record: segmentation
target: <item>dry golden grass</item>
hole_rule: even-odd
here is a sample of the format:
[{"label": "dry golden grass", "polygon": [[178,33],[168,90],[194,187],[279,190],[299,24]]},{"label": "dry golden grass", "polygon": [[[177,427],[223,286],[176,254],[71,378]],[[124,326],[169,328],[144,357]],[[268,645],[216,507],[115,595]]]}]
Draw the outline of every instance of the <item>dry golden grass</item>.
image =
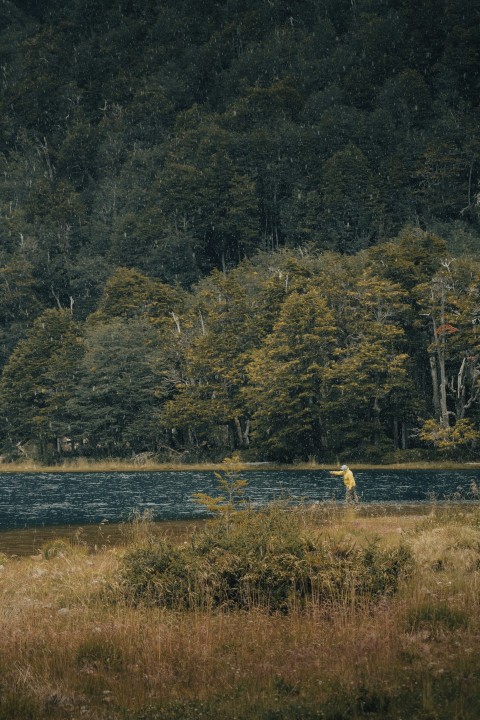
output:
[{"label": "dry golden grass", "polygon": [[[99,460],[84,458],[74,458],[55,465],[49,465],[33,460],[28,460],[12,462],[0,462],[0,473],[19,472],[114,472],[118,471],[127,472],[137,472],[186,471],[190,470],[207,471],[225,469],[225,462],[216,463],[207,461],[194,463],[168,462],[156,462],[149,460],[138,462],[134,460],[112,459]],[[356,463],[351,466],[353,470],[386,469],[400,470],[417,469],[471,469],[480,467],[480,463],[471,462],[463,463],[456,461],[429,461],[401,462],[386,464],[364,463]],[[335,463],[320,463],[316,461],[300,462],[293,465],[282,465],[266,462],[254,463],[239,461],[236,467],[238,471],[253,470],[330,470]]]},{"label": "dry golden grass", "polygon": [[7,463],[0,463],[0,472],[26,472],[65,472],[69,473],[76,472],[115,472],[119,471],[128,472],[138,472],[194,470],[214,470],[222,467],[221,463],[194,463],[190,464],[174,463],[163,463],[145,462],[139,463],[118,459],[100,460],[77,459],[54,465],[46,465],[32,460]]},{"label": "dry golden grass", "polygon": [[[358,542],[378,534],[388,546],[407,539],[414,553],[418,568],[396,599],[356,608],[347,603],[324,607],[313,604],[304,611],[283,615],[257,611],[229,613],[175,612],[114,602],[123,548],[113,547],[93,553],[80,544],[51,544],[35,557],[0,559],[0,718],[13,720],[71,718],[126,720],[221,718],[269,719],[349,718],[477,720],[480,703],[477,678],[480,669],[479,516],[364,518],[347,513],[341,517],[322,517],[322,532],[347,533]],[[143,528],[132,529],[131,541],[139,542]],[[305,514],[314,523],[313,513]]]}]

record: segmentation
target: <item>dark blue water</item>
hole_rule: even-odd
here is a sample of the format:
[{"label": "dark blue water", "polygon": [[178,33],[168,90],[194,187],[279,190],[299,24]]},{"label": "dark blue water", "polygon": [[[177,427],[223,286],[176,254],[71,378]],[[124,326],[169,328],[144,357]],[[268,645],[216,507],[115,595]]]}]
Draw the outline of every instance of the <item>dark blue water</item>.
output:
[{"label": "dark blue water", "polygon": [[[9,529],[126,521],[136,511],[150,511],[155,519],[184,519],[205,515],[205,509],[193,501],[192,494],[199,491],[215,494],[217,483],[211,471],[176,471],[172,472],[46,473],[0,473],[0,530]],[[425,503],[431,500],[468,500],[475,497],[471,492],[472,483],[480,487],[480,470],[397,470],[356,470],[357,489],[363,503]],[[292,502],[343,501],[343,484],[341,478],[331,476],[324,470],[278,471],[251,470],[241,474],[248,482],[246,493],[254,507],[278,498],[289,498]]]}]

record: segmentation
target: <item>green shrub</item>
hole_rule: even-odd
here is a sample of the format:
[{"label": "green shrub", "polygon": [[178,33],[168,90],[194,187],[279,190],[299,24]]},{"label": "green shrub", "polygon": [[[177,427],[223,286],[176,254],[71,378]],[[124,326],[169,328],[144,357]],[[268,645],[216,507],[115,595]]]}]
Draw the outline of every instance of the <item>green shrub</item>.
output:
[{"label": "green shrub", "polygon": [[311,561],[310,580],[312,584],[312,593],[320,601],[344,601],[375,600],[396,594],[401,579],[410,574],[413,564],[410,552],[405,546],[388,550],[381,550],[375,542],[363,548],[349,542],[334,542],[327,539],[319,552],[314,553]]},{"label": "green shrub", "polygon": [[141,601],[150,604],[158,604],[166,607],[175,608],[184,604],[189,595],[189,583],[191,574],[187,566],[187,557],[185,553],[175,548],[165,540],[161,539],[156,543],[150,542],[148,546],[135,548],[125,555],[123,563],[122,584],[128,599],[135,603]]},{"label": "green shrub", "polygon": [[300,515],[282,505],[273,504],[257,512],[250,510],[236,513],[227,526],[222,520],[212,522],[188,545],[176,548],[164,540],[141,547],[134,547],[123,559],[122,580],[125,596],[134,602],[143,602],[173,608],[204,608],[247,609],[261,607],[273,612],[285,612],[310,602],[354,601],[361,599],[374,600],[396,593],[401,577],[410,571],[412,563],[410,552],[404,547],[383,551],[374,543],[362,548],[350,543],[318,538],[305,532]]}]

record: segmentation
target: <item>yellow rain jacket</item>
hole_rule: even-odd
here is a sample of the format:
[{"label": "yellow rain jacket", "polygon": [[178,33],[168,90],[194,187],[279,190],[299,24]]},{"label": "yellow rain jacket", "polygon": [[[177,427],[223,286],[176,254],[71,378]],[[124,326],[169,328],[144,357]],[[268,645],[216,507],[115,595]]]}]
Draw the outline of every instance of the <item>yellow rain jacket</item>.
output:
[{"label": "yellow rain jacket", "polygon": [[353,473],[347,466],[345,470],[334,471],[330,471],[330,474],[339,476],[343,476],[343,480],[346,487],[349,490],[353,489],[356,485]]}]

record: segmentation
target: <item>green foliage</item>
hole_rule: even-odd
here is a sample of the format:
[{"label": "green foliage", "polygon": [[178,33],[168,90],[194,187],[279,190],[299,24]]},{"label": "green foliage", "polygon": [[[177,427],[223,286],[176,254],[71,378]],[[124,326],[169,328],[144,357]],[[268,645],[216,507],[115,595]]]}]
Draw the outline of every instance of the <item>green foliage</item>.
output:
[{"label": "green foliage", "polygon": [[[476,261],[448,258],[437,262],[428,248],[430,234],[406,229],[399,239],[385,245],[386,266],[377,247],[349,257],[327,252],[261,254],[227,273],[214,272],[188,294],[132,269],[118,268],[108,279],[96,311],[83,323],[74,321],[74,310],[48,310],[37,319],[10,356],[0,381],[4,448],[10,455],[33,443],[28,452],[49,459],[71,453],[123,457],[144,452],[203,459],[241,451],[245,458],[290,461],[334,457],[341,451],[359,459],[383,462],[402,451],[421,452],[423,444],[443,453],[477,452],[478,390],[477,319],[480,267]],[[15,308],[25,307],[24,328],[39,305],[27,302],[28,266],[20,261],[5,268],[5,339],[15,326]],[[434,238],[437,251],[447,250],[442,241]]]},{"label": "green foliage", "polygon": [[459,12],[454,2],[432,11],[413,12],[408,3],[326,3],[321,12],[314,3],[235,4],[222,9],[211,4],[200,14],[194,2],[152,4],[104,3],[101,18],[98,2],[70,3],[2,8],[1,166],[0,210],[10,246],[32,240],[32,259],[46,305],[52,287],[63,306],[72,296],[79,306],[81,291],[71,283],[77,259],[86,253],[173,281],[192,282],[213,268],[236,263],[246,254],[309,240],[317,246],[353,252],[398,231],[406,222],[457,222],[459,217],[478,235],[478,210],[474,194],[478,179],[478,104],[474,73],[478,59],[475,9]]},{"label": "green foliage", "polygon": [[480,439],[479,431],[475,427],[471,420],[467,419],[461,419],[457,421],[453,427],[449,426],[445,426],[435,420],[431,419],[424,422],[419,432],[420,437],[424,442],[433,444],[438,449],[442,451],[447,452],[464,449],[466,446],[470,446]]},{"label": "green foliage", "polygon": [[4,444],[9,451],[27,441],[34,441],[37,445],[37,451],[40,457],[47,458],[57,452],[60,438],[69,433],[71,419],[66,406],[74,391],[79,373],[79,365],[84,349],[79,327],[74,323],[68,310],[48,310],[36,319],[28,336],[18,344],[4,369],[0,383],[0,395],[3,411]]},{"label": "green foliage", "polygon": [[326,434],[327,420],[324,408],[324,398],[328,393],[325,377],[333,356],[336,329],[334,317],[325,298],[316,287],[308,287],[302,292],[291,292],[282,305],[278,320],[260,348],[252,354],[252,361],[248,367],[250,386],[245,392],[254,411],[255,434],[270,457],[292,458],[292,453],[317,454],[322,445],[322,437]]},{"label": "green foliage", "polygon": [[32,264],[25,259],[21,254],[13,254],[6,266],[0,266],[0,358],[2,365],[7,360],[17,343],[23,338],[30,327],[35,317],[42,310],[37,293],[36,283],[32,273]]},{"label": "green foliage", "polygon": [[[461,428],[463,422],[478,423],[477,317],[479,273],[474,254],[479,238],[478,20],[475,4],[393,2],[283,2],[208,4],[203,10],[192,0],[140,3],[69,0],[65,3],[2,3],[0,29],[0,361],[5,366],[1,445],[34,442],[44,457],[64,454],[62,438],[71,436],[71,420],[93,454],[107,453],[99,406],[87,367],[76,391],[76,369],[55,396],[37,391],[29,361],[17,368],[24,340],[32,337],[34,319],[46,312],[69,310],[74,321],[88,321],[87,335],[92,341],[94,323],[112,326],[118,347],[118,319],[151,323],[160,329],[161,357],[141,363],[126,353],[134,371],[126,373],[143,400],[135,421],[118,407],[132,399],[124,386],[107,404],[114,416],[115,438],[107,452],[124,454],[163,448],[197,458],[221,457],[236,450],[282,461],[327,456],[349,449],[372,457],[423,443],[416,429],[427,420]],[[53,386],[65,370],[46,349],[39,350]],[[447,252],[473,252],[472,263],[452,265]],[[456,337],[439,337],[436,330],[447,323],[458,329]],[[112,383],[123,384],[112,364],[103,363]],[[297,346],[293,323],[298,319],[305,337]],[[129,325],[124,343],[142,341]],[[94,342],[108,352],[99,330]]]},{"label": "green foliage", "polygon": [[126,598],[134,603],[143,602],[149,604],[157,604],[171,608],[181,608],[191,601],[191,595],[194,591],[191,587],[191,580],[188,576],[188,559],[185,554],[166,541],[145,547],[138,547],[125,554],[122,580],[124,584]]},{"label": "green foliage", "polygon": [[161,404],[167,399],[171,391],[171,385],[168,379],[168,355],[172,349],[166,346],[167,339],[156,325],[141,317],[122,319],[116,318],[106,322],[97,322],[89,324],[85,337],[85,353],[80,369],[76,394],[68,401],[68,409],[72,416],[72,432],[81,439],[82,452],[111,456],[126,456],[133,452],[155,451],[164,431],[160,421]]},{"label": "green foliage", "polygon": [[[265,278],[259,277],[247,262],[227,275],[215,272],[205,281],[199,285],[191,306],[182,321],[187,337],[182,371],[183,379],[178,384],[178,391],[172,401],[166,404],[164,419],[188,437],[190,445],[195,445],[199,448],[213,448],[220,443],[222,455],[225,448],[231,451],[249,448],[249,415],[242,392],[247,380],[245,366],[252,349],[258,346],[268,326],[269,315],[275,313],[275,299],[268,297],[269,288],[265,288]],[[219,442],[214,434],[217,427],[223,429],[223,437]],[[262,316],[265,308],[267,317]]]},{"label": "green foliage", "polygon": [[143,275],[137,271],[126,268],[118,268],[105,284],[104,290],[96,311],[90,316],[89,320],[105,322],[118,318],[124,319],[145,317],[157,324],[171,322],[171,313],[180,303],[180,295],[171,287]]},{"label": "green foliage", "polygon": [[204,506],[208,512],[218,516],[228,532],[233,515],[236,509],[244,503],[244,495],[248,482],[239,476],[240,457],[236,454],[231,458],[225,458],[223,462],[226,468],[225,471],[215,471],[214,474],[217,481],[217,494],[213,496],[202,492],[195,493],[192,498],[198,503]]}]

